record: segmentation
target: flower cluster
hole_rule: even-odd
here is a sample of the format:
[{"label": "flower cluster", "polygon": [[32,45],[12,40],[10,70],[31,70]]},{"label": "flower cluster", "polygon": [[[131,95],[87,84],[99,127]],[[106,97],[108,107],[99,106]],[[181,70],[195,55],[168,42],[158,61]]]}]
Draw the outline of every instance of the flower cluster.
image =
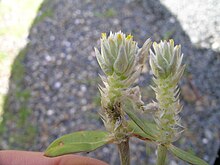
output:
[{"label": "flower cluster", "polygon": [[180,124],[180,120],[178,114],[181,110],[181,106],[179,102],[179,96],[180,92],[178,87],[178,83],[184,71],[185,66],[181,65],[183,56],[181,53],[181,49],[180,45],[174,46],[174,41],[170,40],[169,42],[165,41],[158,44],[156,43],[153,44],[154,52],[152,50],[150,53],[150,65],[154,76],[153,80],[156,85],[155,87],[152,87],[156,93],[157,105],[157,110],[155,114],[155,121],[157,125],[161,135],[158,135],[158,141],[164,144],[173,142],[177,139],[182,130],[182,126]]},{"label": "flower cluster", "polygon": [[[101,39],[101,53],[96,47],[95,49],[96,57],[99,64],[106,76],[101,76],[102,82],[103,80],[104,87],[100,86],[99,87],[101,93],[102,117],[105,125],[107,129],[111,132],[119,132],[118,128],[125,123],[124,118],[124,113],[122,109],[122,95],[124,98],[127,93],[127,97],[131,97],[132,90],[134,94],[138,94],[139,88],[131,88],[136,79],[140,76],[141,71],[146,61],[151,43],[150,38],[145,42],[142,48],[138,48],[137,42],[133,41],[133,36],[129,35],[126,35],[121,32],[113,33],[111,32],[109,36],[103,33]],[[137,100],[141,97],[137,96]]]},{"label": "flower cluster", "polygon": [[[112,77],[108,79],[111,80],[115,80],[108,83],[112,83],[115,87],[121,87],[125,88],[130,86],[138,77],[144,64],[146,61],[146,59],[151,43],[150,39],[147,40],[141,49],[138,48],[137,43],[138,42],[133,41],[133,36],[130,35],[126,36],[121,32],[115,33],[114,35],[111,31],[109,37],[107,37],[105,33],[102,34],[101,43],[101,54],[97,48],[95,48],[96,56],[99,64],[105,74],[109,77]],[[118,82],[115,84],[113,83]]]},{"label": "flower cluster", "polygon": [[[110,32],[109,37],[103,32],[101,39],[101,51],[95,48],[96,57],[99,64],[105,75],[101,76],[104,86],[99,85],[99,89],[101,94],[101,107],[100,116],[103,121],[107,131],[81,131],[65,135],[54,141],[48,148],[45,153],[46,156],[56,156],[73,153],[82,152],[89,152],[98,148],[106,144],[113,143],[117,145],[119,153],[121,165],[130,165],[129,140],[132,136],[145,141],[150,141],[157,144],[157,154],[156,165],[165,165],[167,152],[168,150],[177,157],[191,164],[198,165],[208,165],[206,162],[192,154],[174,146],[172,143],[178,139],[183,129],[180,123],[180,119],[178,115],[182,108],[179,99],[180,91],[178,87],[178,83],[184,71],[185,66],[181,64],[183,56],[181,53],[181,49],[180,45],[174,46],[174,41],[162,41],[158,44],[154,42],[153,47],[153,52],[150,48],[152,43],[149,38],[140,49],[131,35],[126,35],[120,32],[114,33]],[[155,84],[152,88],[155,92],[157,100],[145,105],[141,98],[140,87],[133,85],[140,75],[148,55],[150,49],[150,64],[153,74],[153,80]],[[140,113],[146,110],[153,112],[154,122],[143,119]]]}]

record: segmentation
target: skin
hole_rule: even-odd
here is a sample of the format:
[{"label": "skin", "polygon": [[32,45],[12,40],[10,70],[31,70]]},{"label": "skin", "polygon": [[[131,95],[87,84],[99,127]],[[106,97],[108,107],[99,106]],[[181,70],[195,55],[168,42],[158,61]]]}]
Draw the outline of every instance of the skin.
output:
[{"label": "skin", "polygon": [[51,158],[50,158],[43,156],[43,153],[39,152],[18,151],[12,150],[6,150],[4,151],[0,151],[0,165],[108,165],[108,164],[99,160],[87,157],[85,157],[77,155],[67,155]]}]

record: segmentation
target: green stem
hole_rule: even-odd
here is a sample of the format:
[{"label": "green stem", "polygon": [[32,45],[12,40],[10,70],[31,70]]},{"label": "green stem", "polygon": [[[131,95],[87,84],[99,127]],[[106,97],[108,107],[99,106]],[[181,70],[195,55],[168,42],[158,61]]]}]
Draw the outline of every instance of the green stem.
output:
[{"label": "green stem", "polygon": [[164,146],[160,144],[159,143],[157,150],[157,158],[156,165],[165,165],[166,156],[167,152],[167,148]]},{"label": "green stem", "polygon": [[118,144],[118,148],[119,152],[121,165],[130,165],[130,159],[129,144],[129,138],[127,138],[126,141],[124,141]]}]

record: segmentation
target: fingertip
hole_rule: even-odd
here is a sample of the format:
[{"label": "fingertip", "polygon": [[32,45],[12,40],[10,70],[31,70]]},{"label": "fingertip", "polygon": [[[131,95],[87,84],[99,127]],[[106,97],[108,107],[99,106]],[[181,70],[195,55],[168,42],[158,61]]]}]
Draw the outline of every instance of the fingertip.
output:
[{"label": "fingertip", "polygon": [[0,164],[5,165],[14,165],[12,164],[21,165],[108,165],[108,164],[104,162],[93,158],[76,155],[67,155],[56,157],[52,157],[54,158],[44,156],[44,153],[38,152],[19,151],[13,150],[8,150],[6,151],[0,151]]},{"label": "fingertip", "polygon": [[68,155],[59,157],[60,158],[59,162],[60,163],[56,165],[108,165],[108,164],[104,162],[90,157],[86,157],[77,155]]}]

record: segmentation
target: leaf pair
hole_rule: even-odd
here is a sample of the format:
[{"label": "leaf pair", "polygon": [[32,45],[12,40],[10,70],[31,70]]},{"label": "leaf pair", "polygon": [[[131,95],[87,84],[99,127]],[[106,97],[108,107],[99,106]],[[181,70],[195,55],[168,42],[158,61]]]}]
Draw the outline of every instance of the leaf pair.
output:
[{"label": "leaf pair", "polygon": [[[156,139],[158,131],[155,123],[148,122],[139,117],[132,111],[128,108],[124,110],[126,113],[132,121],[129,122],[129,128],[132,132],[133,129],[133,134],[136,135],[138,135],[140,139],[144,140],[148,140],[155,141],[156,143],[157,137]],[[191,164],[196,165],[208,165],[206,162],[194,155],[179,148],[174,146],[174,145],[171,144],[167,146],[164,146],[165,149],[165,147],[177,157]],[[144,139],[145,138],[147,139]]]},{"label": "leaf pair", "polygon": [[[76,132],[69,134],[67,134],[57,139],[49,145],[45,152],[45,156],[52,157],[68,154],[73,153],[85,152],[89,152],[94,150],[106,144],[114,142],[113,141],[113,140],[108,132],[102,131],[79,131],[81,132]],[[126,112],[128,115],[132,120],[133,121],[128,121],[128,130],[133,133],[131,134],[133,135],[144,138],[144,139],[155,140],[156,136],[156,129],[155,124],[150,123],[138,118],[128,107],[129,107],[131,106],[132,102],[128,102],[128,106]]]},{"label": "leaf pair", "polygon": [[133,131],[133,134],[136,134],[144,138],[146,138],[150,140],[156,141],[157,132],[158,132],[156,128],[156,125],[152,123],[145,121],[139,117],[135,115],[136,114],[131,111],[127,109],[125,111],[126,113],[132,121],[128,122],[129,124],[129,128],[132,133]]},{"label": "leaf pair", "polygon": [[[102,131],[81,131],[65,135],[52,142],[45,152],[45,156],[52,157],[68,154],[73,153],[85,152],[89,152],[101,147],[106,144],[114,142],[113,141],[113,140],[108,132]],[[125,112],[129,117],[131,119],[128,123],[128,128],[132,135],[137,137],[143,140],[148,140],[156,142],[158,130],[155,124],[142,119],[142,118],[138,117],[131,108],[133,107],[132,102],[127,102],[127,106],[126,107]],[[196,165],[208,165],[206,162],[192,154],[188,152],[184,151],[179,148],[175,147],[175,146],[171,144],[166,146],[165,147],[176,156],[181,159],[189,163]]]}]

